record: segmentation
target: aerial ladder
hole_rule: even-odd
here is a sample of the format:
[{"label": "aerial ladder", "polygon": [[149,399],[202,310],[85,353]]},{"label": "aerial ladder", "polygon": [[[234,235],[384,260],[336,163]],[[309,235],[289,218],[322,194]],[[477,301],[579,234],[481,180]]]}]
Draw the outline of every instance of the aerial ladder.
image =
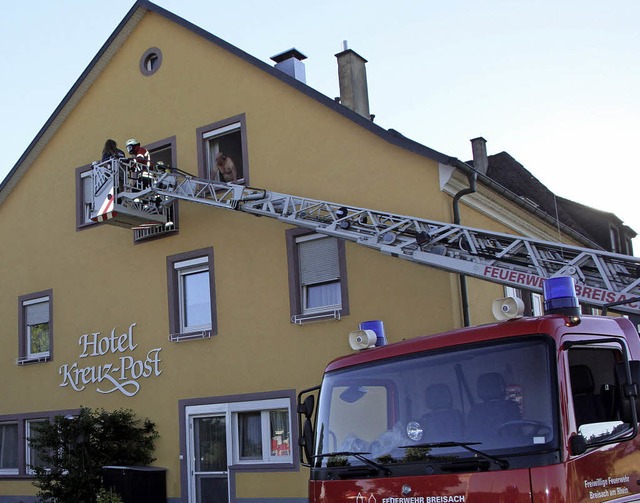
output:
[{"label": "aerial ladder", "polygon": [[93,164],[93,197],[91,220],[131,229],[172,227],[170,207],[174,201],[181,200],[278,219],[283,222],[356,243],[379,251],[384,254],[455,273],[539,293],[546,278],[570,275],[575,280],[579,301],[605,310],[611,308],[622,313],[640,315],[640,258],[593,249],[534,239],[348,205],[313,199],[235,184],[199,178],[179,169],[157,164],[152,167],[121,158]]}]

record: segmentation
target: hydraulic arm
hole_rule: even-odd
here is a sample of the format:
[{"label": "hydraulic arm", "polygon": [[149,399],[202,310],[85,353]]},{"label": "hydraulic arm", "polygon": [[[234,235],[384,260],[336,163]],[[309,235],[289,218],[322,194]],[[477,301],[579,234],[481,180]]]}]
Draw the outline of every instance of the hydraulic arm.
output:
[{"label": "hydraulic arm", "polygon": [[629,304],[616,306],[616,310],[640,315],[640,259],[635,257],[501,233],[319,200],[198,178],[174,168],[166,169],[161,166],[149,167],[120,160],[113,160],[93,165],[94,194],[92,219],[129,228],[163,225],[171,226],[168,209],[175,200],[184,200],[278,219],[284,222],[357,243],[395,257],[465,275],[541,293],[543,280],[555,276],[571,276],[576,280],[579,301],[600,307],[634,298]]}]

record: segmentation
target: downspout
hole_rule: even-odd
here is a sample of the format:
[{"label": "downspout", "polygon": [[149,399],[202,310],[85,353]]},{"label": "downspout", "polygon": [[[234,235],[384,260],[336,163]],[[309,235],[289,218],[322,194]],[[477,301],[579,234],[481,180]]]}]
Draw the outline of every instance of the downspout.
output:
[{"label": "downspout", "polygon": [[[460,199],[466,195],[476,192],[476,185],[477,173],[475,170],[471,172],[469,171],[466,172],[469,182],[469,187],[461,190],[457,193],[455,195],[452,202],[454,219],[453,224],[460,225],[460,220],[459,203]],[[459,275],[460,291],[462,306],[463,322],[465,327],[470,326],[470,320],[468,296],[466,277],[464,274]]]},{"label": "downspout", "polygon": [[[462,197],[476,192],[476,184],[478,171],[486,176],[488,165],[488,158],[486,148],[486,139],[479,137],[471,140],[472,145],[474,168],[456,159],[453,164],[456,167],[460,168],[467,176],[469,183],[469,187],[461,190],[455,194],[452,204],[453,208],[453,217],[455,225],[460,225],[461,221],[460,215],[459,204]],[[467,287],[466,276],[461,274],[459,277],[461,301],[462,305],[463,322],[465,327],[470,326],[470,319],[468,293]]]}]

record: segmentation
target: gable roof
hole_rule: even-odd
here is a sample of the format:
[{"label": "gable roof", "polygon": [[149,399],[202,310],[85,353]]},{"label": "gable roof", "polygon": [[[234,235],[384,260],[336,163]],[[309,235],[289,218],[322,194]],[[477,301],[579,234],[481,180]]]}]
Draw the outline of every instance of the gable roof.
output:
[{"label": "gable roof", "polygon": [[294,88],[392,144],[441,163],[451,165],[469,171],[473,169],[456,158],[448,156],[417,142],[413,141],[394,131],[385,129],[305,84],[182,18],[159,6],[146,0],[138,0],[125,16],[80,76],[0,185],[0,205],[3,202],[53,136],[101,73],[147,12],[154,12],[185,28]]},{"label": "gable roof", "polygon": [[[636,236],[636,232],[628,226],[623,225],[622,220],[612,213],[590,207],[556,195],[550,190],[519,162],[506,152],[501,152],[497,154],[488,156],[488,164],[486,176],[512,192],[518,197],[531,203],[545,213],[560,226],[573,230],[589,240],[591,246],[610,250],[609,223],[622,230],[631,238]],[[472,166],[474,161],[468,161]]]}]

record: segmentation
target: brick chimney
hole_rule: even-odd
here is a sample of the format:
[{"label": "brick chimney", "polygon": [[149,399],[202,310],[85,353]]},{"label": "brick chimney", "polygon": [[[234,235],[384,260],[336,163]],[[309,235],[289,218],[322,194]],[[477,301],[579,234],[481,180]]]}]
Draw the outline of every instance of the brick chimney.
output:
[{"label": "brick chimney", "polygon": [[276,63],[275,67],[290,76],[306,84],[305,64],[302,61],[307,58],[306,56],[294,48],[293,48],[270,58]]},{"label": "brick chimney", "polygon": [[367,61],[355,52],[347,47],[347,42],[343,41],[343,51],[335,55],[338,62],[338,70],[340,94],[340,102],[345,106],[368,119],[374,119],[370,114],[369,107],[368,90],[365,63],[366,65]]},{"label": "brick chimney", "polygon": [[473,162],[474,167],[478,173],[485,175],[487,174],[488,166],[488,161],[486,145],[486,141],[483,137],[478,137],[470,140],[472,144]]}]

